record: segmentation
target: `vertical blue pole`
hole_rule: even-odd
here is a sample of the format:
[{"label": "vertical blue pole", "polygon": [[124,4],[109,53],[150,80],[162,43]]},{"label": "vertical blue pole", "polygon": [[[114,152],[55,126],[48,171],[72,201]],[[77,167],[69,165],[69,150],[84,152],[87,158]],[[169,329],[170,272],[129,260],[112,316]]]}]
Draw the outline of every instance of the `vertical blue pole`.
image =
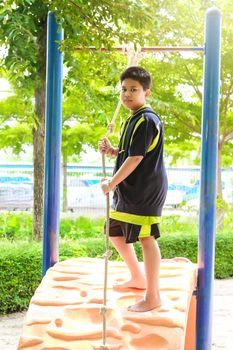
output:
[{"label": "vertical blue pole", "polygon": [[54,12],[50,12],[48,15],[47,44],[47,63],[46,86],[46,124],[45,147],[45,164],[44,199],[44,215],[43,238],[43,258],[42,275],[44,276],[48,268],[52,266],[58,261],[59,255],[58,251],[59,235],[60,203],[60,176],[61,154],[61,136],[62,114],[62,76],[63,56],[59,49],[59,41],[63,39],[63,30],[58,30],[59,26],[56,21]]},{"label": "vertical blue pole", "polygon": [[196,350],[211,350],[212,346],[212,315],[214,271],[215,243],[216,205],[216,185],[217,163],[218,137],[219,92],[220,72],[220,48],[221,26],[221,15],[218,9],[213,8],[208,10],[206,14],[205,31],[205,45],[204,78],[202,132],[201,178],[200,201],[199,232],[198,257],[198,286],[197,317]]}]

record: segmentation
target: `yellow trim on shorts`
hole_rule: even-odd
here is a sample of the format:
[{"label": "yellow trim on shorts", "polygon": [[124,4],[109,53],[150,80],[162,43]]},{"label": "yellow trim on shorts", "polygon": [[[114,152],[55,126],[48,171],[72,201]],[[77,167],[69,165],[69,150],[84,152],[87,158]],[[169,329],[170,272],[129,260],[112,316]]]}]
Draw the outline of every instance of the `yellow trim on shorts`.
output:
[{"label": "yellow trim on shorts", "polygon": [[151,236],[151,225],[142,225],[141,228],[140,232],[138,237],[140,238],[147,237]]},{"label": "yellow trim on shorts", "polygon": [[161,217],[159,216],[146,216],[131,214],[123,212],[119,212],[115,210],[110,210],[110,218],[124,222],[125,222],[137,225],[146,226],[150,226],[153,224],[159,224],[161,221]]}]

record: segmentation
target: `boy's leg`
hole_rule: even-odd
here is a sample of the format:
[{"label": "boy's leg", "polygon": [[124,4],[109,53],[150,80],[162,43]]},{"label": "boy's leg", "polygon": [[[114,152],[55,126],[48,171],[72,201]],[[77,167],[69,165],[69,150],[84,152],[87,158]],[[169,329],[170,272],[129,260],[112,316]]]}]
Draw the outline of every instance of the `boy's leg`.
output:
[{"label": "boy's leg", "polygon": [[114,287],[118,289],[125,288],[131,288],[146,289],[146,280],[139,263],[134,249],[133,244],[125,243],[125,238],[121,236],[116,236],[118,237],[110,237],[110,240],[125,262],[130,271],[131,275],[131,279],[128,281],[124,283],[115,285]]},{"label": "boy's leg", "polygon": [[144,299],[140,301],[136,304],[129,307],[128,309],[131,311],[142,312],[151,310],[161,305],[161,301],[159,289],[159,275],[160,263],[161,259],[160,250],[156,240],[153,236],[149,237],[141,238],[140,239],[142,246],[145,272],[146,276],[146,293]]}]

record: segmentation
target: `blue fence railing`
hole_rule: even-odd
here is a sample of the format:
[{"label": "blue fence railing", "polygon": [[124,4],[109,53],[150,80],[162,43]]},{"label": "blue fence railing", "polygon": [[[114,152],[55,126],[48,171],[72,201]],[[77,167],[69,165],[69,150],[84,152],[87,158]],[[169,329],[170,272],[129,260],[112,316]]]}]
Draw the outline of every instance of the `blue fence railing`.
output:
[{"label": "blue fence railing", "polygon": [[[105,203],[105,199],[101,191],[99,184],[102,177],[102,168],[98,166],[67,165],[67,200],[68,210],[81,212],[83,214],[87,213],[89,215],[93,212],[104,213]],[[0,164],[0,209],[7,209],[11,210],[18,209],[31,209],[33,205],[33,166],[30,164]],[[169,185],[166,203],[166,207],[175,208],[191,208],[198,209],[199,201],[200,171],[198,167],[167,167],[167,172],[169,181]],[[229,203],[233,203],[233,168],[222,169],[222,184],[223,198]],[[106,167],[107,175],[111,176],[113,169],[112,167]]]}]

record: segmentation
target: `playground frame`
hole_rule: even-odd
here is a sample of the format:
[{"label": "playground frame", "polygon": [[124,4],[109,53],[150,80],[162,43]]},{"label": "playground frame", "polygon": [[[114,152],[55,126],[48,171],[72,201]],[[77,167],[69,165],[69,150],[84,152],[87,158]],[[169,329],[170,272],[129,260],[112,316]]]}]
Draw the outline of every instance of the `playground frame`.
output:
[{"label": "playground frame", "polygon": [[[203,90],[202,125],[201,175],[199,226],[198,253],[197,307],[196,338],[196,350],[211,350],[212,332],[213,290],[214,273],[216,206],[216,187],[219,105],[220,67],[221,23],[221,15],[218,9],[212,8],[206,12],[205,21],[205,39],[203,47],[142,47],[143,52],[164,51],[168,52],[195,51],[202,51],[204,55]],[[59,43],[63,38],[63,30],[60,30],[55,18],[55,14],[51,12],[48,17],[47,64],[46,93],[46,134],[45,159],[44,216],[43,255],[43,274],[59,260],[59,229],[60,207],[60,180],[61,158],[61,136],[62,114],[62,77],[63,55],[59,48]],[[97,50],[91,46],[89,50]],[[117,46],[116,50],[123,50]],[[100,51],[107,51],[103,47]]]}]

